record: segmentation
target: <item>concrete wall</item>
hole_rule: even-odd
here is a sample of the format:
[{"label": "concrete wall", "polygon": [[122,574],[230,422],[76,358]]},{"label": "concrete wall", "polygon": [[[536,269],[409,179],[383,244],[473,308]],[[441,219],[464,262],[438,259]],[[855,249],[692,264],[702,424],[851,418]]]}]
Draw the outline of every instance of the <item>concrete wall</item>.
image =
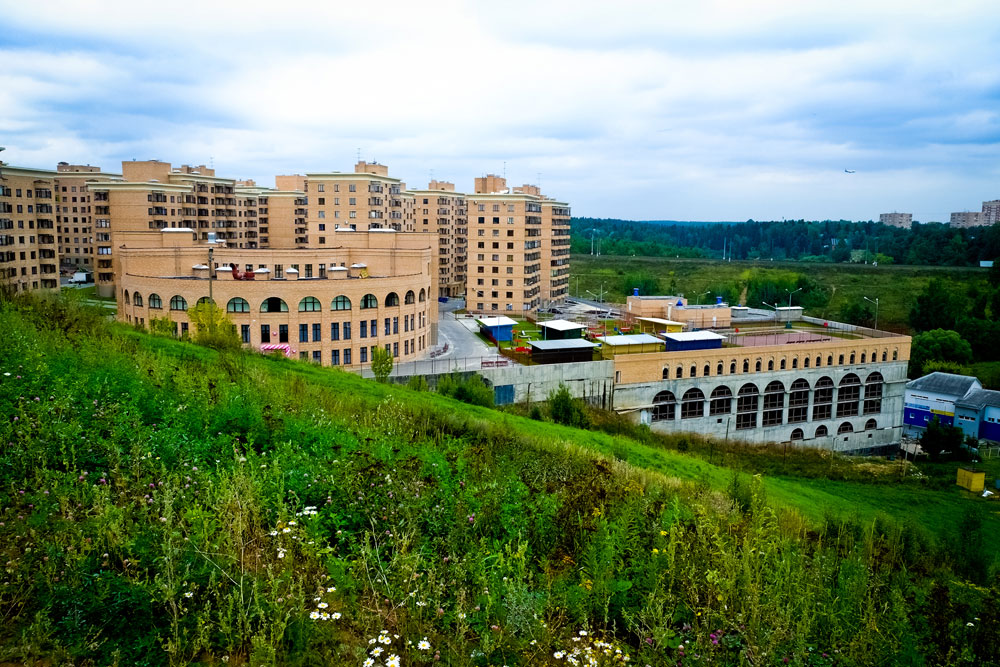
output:
[{"label": "concrete wall", "polygon": [[[649,424],[653,430],[694,432],[710,436],[757,443],[790,441],[793,429],[801,428],[805,438],[794,443],[846,452],[893,446],[899,442],[902,434],[902,415],[907,365],[905,361],[861,365],[790,370],[738,376],[719,376],[678,379],[616,385],[613,406],[616,411],[631,415],[636,422]],[[873,372],[880,372],[884,379],[881,410],[873,414],[864,414],[864,393],[862,389],[861,409],[856,416],[838,418],[836,406],[838,388],[834,390],[832,415],[830,419],[812,420],[814,389],[819,378],[829,377],[837,388],[848,373],[854,373],[863,382]],[[727,386],[734,397],[728,414],[681,419],[679,405],[674,420],[653,421],[653,400],[658,393],[665,390],[672,392],[679,403],[688,389],[697,388],[703,392],[706,402],[703,414],[707,415],[711,393],[718,386]],[[749,383],[754,384],[762,396],[768,383],[779,380],[785,387],[781,425],[762,426],[761,413],[762,397],[758,405],[758,427],[736,431],[736,399],[741,387]],[[788,423],[789,390],[793,382],[799,379],[807,381],[810,387],[808,419],[800,423]],[[845,422],[851,423],[854,433],[837,435],[838,428]],[[869,419],[875,419],[877,426],[874,430],[864,430]],[[826,427],[829,435],[817,437],[816,432],[821,425]]]},{"label": "concrete wall", "polygon": [[529,401],[544,401],[551,392],[563,384],[568,388],[573,396],[584,399],[592,404],[610,410],[613,391],[613,361],[608,361],[528,366],[510,366],[478,371],[494,386],[514,385],[514,402]]}]

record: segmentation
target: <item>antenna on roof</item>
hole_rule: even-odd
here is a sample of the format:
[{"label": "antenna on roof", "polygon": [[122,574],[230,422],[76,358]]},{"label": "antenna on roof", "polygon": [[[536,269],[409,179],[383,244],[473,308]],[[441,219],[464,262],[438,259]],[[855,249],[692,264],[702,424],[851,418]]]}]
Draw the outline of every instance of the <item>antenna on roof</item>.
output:
[{"label": "antenna on roof", "polygon": [[503,177],[506,181],[506,161],[504,161],[503,164]]},{"label": "antenna on roof", "polygon": [[537,172],[536,177],[537,182],[536,185],[538,188],[540,192],[541,190],[541,172]]},{"label": "antenna on roof", "polygon": [[361,154],[360,152],[361,150],[359,146],[357,149],[357,162],[360,162],[361,160]]},{"label": "antenna on roof", "polygon": [[210,168],[214,169],[214,156],[210,156],[210,161],[209,159],[210,164]]}]

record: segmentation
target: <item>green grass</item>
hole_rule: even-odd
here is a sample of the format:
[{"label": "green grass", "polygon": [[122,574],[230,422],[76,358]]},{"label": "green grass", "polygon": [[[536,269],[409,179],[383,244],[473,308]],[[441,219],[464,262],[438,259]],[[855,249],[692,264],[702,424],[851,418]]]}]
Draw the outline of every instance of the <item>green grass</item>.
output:
[{"label": "green grass", "polygon": [[603,287],[607,292],[606,300],[623,304],[625,297],[624,277],[629,274],[648,272],[659,279],[662,290],[666,290],[673,278],[678,292],[691,296],[739,281],[742,273],[753,268],[790,270],[806,274],[830,290],[830,300],[825,308],[807,311],[810,316],[835,319],[842,308],[849,304],[861,302],[865,296],[879,300],[879,327],[895,331],[909,331],[908,316],[917,296],[932,278],[943,278],[959,284],[985,280],[986,270],[976,268],[887,265],[883,266],[761,261],[726,262],[720,260],[651,258],[647,257],[595,257],[587,255],[573,255],[571,262],[572,270],[570,284],[571,295],[589,298],[586,289],[596,293]]},{"label": "green grass", "polygon": [[[972,511],[991,507],[946,489],[889,482],[892,466],[871,465],[871,484],[818,477],[817,462],[827,461],[834,473],[850,465],[815,452],[735,451],[685,439],[687,454],[638,428],[622,434],[576,429],[367,380],[342,371],[247,353],[224,353],[106,323],[102,312],[51,299],[28,297],[0,309],[7,344],[0,351],[0,563],[0,660],[21,664],[362,665],[381,631],[404,665],[557,665],[555,654],[601,639],[629,654],[634,664],[665,664],[771,665],[990,664],[1000,659],[1000,617],[992,610],[1000,589],[990,573],[996,516]],[[812,477],[733,474],[756,461],[770,470],[801,470]]]}]

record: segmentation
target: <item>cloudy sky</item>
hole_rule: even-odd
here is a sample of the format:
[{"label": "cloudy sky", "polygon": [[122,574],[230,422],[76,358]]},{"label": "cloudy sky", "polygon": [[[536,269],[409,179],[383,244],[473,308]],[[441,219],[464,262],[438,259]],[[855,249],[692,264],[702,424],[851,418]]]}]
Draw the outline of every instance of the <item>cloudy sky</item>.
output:
[{"label": "cloudy sky", "polygon": [[816,0],[723,0],[623,2],[566,1],[302,2],[122,1],[0,0],[0,143],[10,164],[51,168],[59,160],[96,164],[117,172],[121,160],[155,158],[178,164],[214,164],[218,174],[273,185],[273,174],[350,170],[357,156],[384,163],[411,187],[424,187],[431,174],[469,191],[474,176],[505,171],[511,184],[540,182],[545,193],[570,202],[576,215],[646,219],[727,220],[799,218],[870,219],[890,210],[912,212],[918,220],[946,220],[950,211],[979,210],[982,200],[1000,198],[1000,12],[996,0]]}]

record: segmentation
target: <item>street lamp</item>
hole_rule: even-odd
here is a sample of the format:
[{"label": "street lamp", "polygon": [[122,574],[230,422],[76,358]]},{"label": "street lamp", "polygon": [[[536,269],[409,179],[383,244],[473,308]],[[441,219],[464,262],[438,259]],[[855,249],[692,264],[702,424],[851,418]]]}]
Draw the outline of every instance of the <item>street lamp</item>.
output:
[{"label": "street lamp", "polygon": [[704,296],[712,293],[712,289],[707,291],[697,296],[697,298],[696,305],[700,305],[700,299]]},{"label": "street lamp", "polygon": [[770,307],[774,310],[774,320],[775,326],[777,323],[778,307],[774,304],[769,304],[765,302],[762,302],[763,305]]},{"label": "street lamp", "polygon": [[793,291],[786,289],[785,290],[789,295],[789,299],[788,306],[791,307],[792,303],[792,295],[805,288],[801,287]]},{"label": "street lamp", "polygon": [[870,302],[875,304],[876,308],[875,317],[875,321],[874,330],[877,330],[879,302],[879,298],[877,297],[873,300],[864,295],[863,299]]}]

